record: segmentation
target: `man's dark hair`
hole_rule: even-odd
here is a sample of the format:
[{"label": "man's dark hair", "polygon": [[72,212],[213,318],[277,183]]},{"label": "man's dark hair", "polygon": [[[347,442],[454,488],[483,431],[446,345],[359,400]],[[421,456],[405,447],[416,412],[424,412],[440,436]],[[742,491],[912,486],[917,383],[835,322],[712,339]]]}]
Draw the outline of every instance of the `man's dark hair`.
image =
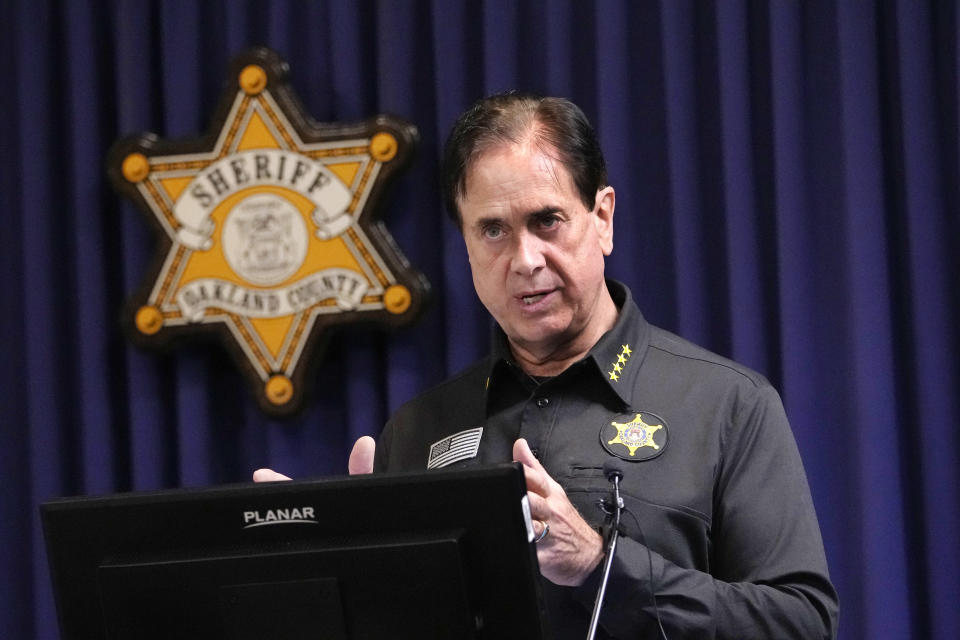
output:
[{"label": "man's dark hair", "polygon": [[588,210],[593,210],[597,191],[608,185],[605,161],[594,129],[580,108],[567,99],[512,92],[491,95],[476,102],[457,119],[447,140],[441,168],[443,197],[449,214],[458,226],[463,226],[458,201],[466,193],[466,177],[473,163],[484,153],[492,148],[508,143],[515,144],[530,140],[567,169],[582,200]]}]

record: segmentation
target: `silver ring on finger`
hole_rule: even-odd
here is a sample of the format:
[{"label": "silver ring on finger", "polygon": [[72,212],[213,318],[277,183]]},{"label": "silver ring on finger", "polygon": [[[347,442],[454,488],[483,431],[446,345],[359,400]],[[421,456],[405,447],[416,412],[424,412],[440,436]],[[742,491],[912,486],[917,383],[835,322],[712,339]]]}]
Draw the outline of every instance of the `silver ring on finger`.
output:
[{"label": "silver ring on finger", "polygon": [[548,522],[541,520],[542,529],[538,536],[532,542],[537,543],[541,541],[546,538],[549,533],[549,526]]}]

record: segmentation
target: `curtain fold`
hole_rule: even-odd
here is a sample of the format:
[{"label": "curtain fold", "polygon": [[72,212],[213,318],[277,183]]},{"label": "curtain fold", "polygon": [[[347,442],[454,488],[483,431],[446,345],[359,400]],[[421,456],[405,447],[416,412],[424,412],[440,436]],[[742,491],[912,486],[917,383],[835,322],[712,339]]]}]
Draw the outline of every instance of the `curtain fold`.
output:
[{"label": "curtain fold", "polygon": [[[58,638],[37,506],[48,497],[247,481],[254,467],[271,466],[300,477],[345,473],[348,449],[359,435],[374,435],[397,406],[467,365],[487,350],[491,320],[475,297],[461,235],[443,211],[437,174],[441,146],[456,116],[479,95],[509,88],[568,96],[585,109],[600,134],[617,200],[615,247],[607,273],[629,284],[648,320],[763,372],[781,392],[806,466],[841,606],[841,638],[956,638],[960,632],[960,399],[960,139],[958,133],[960,18],[954,1],[804,2],[657,0],[429,0],[363,1],[19,0],[0,5],[0,46],[10,81],[0,95],[0,118],[6,125],[0,155],[0,279],[2,290],[0,381],[0,579],[0,638]],[[309,376],[309,405],[293,420],[275,420],[260,413],[233,361],[215,341],[183,344],[165,354],[135,349],[122,335],[120,318],[156,256],[156,234],[145,216],[112,192],[105,176],[105,151],[120,137],[150,130],[166,140],[205,134],[233,56],[256,44],[272,47],[290,64],[290,82],[314,120],[350,122],[389,112],[416,123],[421,137],[415,161],[391,189],[383,220],[408,259],[432,283],[431,302],[419,325],[390,332],[352,326],[333,333]]]}]

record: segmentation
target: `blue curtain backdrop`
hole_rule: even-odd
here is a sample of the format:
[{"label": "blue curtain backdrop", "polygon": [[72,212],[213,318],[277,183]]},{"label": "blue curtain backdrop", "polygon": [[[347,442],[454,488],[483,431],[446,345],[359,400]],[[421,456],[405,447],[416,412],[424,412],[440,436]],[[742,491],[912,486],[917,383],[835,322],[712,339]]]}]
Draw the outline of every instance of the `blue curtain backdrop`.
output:
[{"label": "blue curtain backdrop", "polygon": [[[443,139],[457,113],[479,95],[511,87],[567,96],[581,105],[599,129],[617,194],[616,245],[608,272],[629,284],[650,320],[764,372],[782,392],[812,485],[832,573],[841,595],[841,638],[960,638],[960,401],[960,274],[959,11],[954,1],[865,2],[557,0],[413,1],[104,2],[0,1],[0,45],[6,80],[0,95],[0,280],[2,287],[0,382],[0,638],[58,637],[36,506],[48,497],[245,481],[253,468],[268,464],[299,477],[343,473],[350,444],[361,434],[376,434],[393,408],[484,353],[490,320],[475,298],[459,233],[444,218],[437,188],[437,159]],[[386,222],[405,254],[434,284],[434,303],[420,325],[388,334],[349,328],[330,344],[312,380],[312,405],[294,421],[274,421],[260,415],[243,379],[220,347],[200,345],[164,356],[132,349],[119,330],[120,308],[143,280],[156,240],[144,217],[112,193],[104,177],[105,150],[120,136],[149,130],[164,138],[195,137],[206,130],[232,56],[253,45],[268,45],[290,62],[292,85],[317,121],[354,121],[385,111],[416,122],[423,137],[419,155],[386,208]]]}]

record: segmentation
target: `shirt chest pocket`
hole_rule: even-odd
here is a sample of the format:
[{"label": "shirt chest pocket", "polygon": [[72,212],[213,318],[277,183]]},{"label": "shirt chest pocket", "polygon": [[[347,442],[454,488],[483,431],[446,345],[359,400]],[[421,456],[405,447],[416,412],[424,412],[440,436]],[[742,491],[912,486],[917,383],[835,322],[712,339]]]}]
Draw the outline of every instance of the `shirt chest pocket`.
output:
[{"label": "shirt chest pocket", "polygon": [[[625,501],[629,496],[637,506],[644,505],[648,508],[676,511],[701,521],[709,527],[712,519],[713,479],[705,470],[680,469],[651,462],[623,463],[617,467],[623,474],[620,484],[620,490]],[[605,477],[602,465],[573,463],[558,480],[568,493],[572,491],[594,493],[602,497],[610,497],[613,489],[612,482]]]},{"label": "shirt chest pocket", "polygon": [[[675,474],[666,473],[647,463],[619,465],[624,474],[620,486],[626,512],[621,516],[621,528],[626,535],[637,540],[645,538],[651,547],[678,564],[694,567],[705,567],[709,564],[712,500],[712,483],[709,478],[686,479]],[[613,484],[605,478],[602,467],[594,465],[572,464],[565,478],[560,481],[571,501],[588,523],[596,527],[606,521],[606,514],[600,506],[601,501],[612,501]]]}]

